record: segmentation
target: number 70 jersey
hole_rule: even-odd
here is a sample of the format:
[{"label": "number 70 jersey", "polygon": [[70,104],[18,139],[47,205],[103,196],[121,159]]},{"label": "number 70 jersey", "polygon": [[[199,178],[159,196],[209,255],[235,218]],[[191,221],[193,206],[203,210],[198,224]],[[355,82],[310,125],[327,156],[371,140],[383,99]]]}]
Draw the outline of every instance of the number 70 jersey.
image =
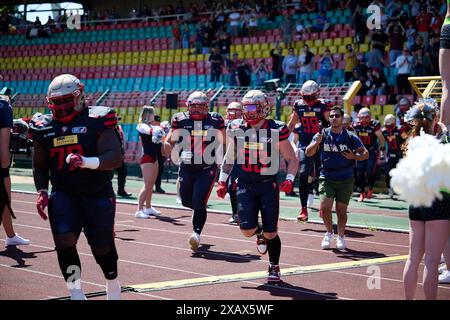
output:
[{"label": "number 70 jersey", "polygon": [[295,133],[299,134],[299,144],[301,148],[306,148],[311,142],[313,137],[318,131],[320,121],[325,128],[326,124],[325,113],[329,112],[332,106],[331,102],[324,100],[320,99],[314,106],[310,107],[306,105],[302,99],[296,101],[294,105],[293,110],[297,115],[299,119],[300,126],[295,129]]},{"label": "number 70 jersey", "polygon": [[39,113],[34,115],[30,123],[30,130],[33,140],[42,144],[45,149],[46,153],[48,168],[50,172],[50,180],[54,191],[61,191],[83,195],[108,196],[114,195],[111,182],[112,176],[112,172],[77,168],[72,167],[67,164],[65,160],[68,154],[73,153],[77,153],[87,157],[93,157],[98,156],[97,145],[97,140],[101,131],[108,129],[115,129],[117,125],[117,119],[114,110],[106,107],[90,107],[82,110],[73,120],[68,123],[64,123],[54,120],[51,114],[44,115]]}]

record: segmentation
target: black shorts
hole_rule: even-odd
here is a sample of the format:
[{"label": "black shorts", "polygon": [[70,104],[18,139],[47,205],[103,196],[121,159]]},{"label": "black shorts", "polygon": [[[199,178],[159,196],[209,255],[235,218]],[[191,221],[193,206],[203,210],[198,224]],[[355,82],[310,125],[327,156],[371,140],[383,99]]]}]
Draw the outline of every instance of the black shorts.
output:
[{"label": "black shorts", "polygon": [[450,24],[447,24],[442,26],[440,38],[440,48],[443,49],[450,49]]},{"label": "black shorts", "polygon": [[54,191],[50,194],[48,211],[50,223],[53,235],[73,233],[78,237],[83,229],[90,246],[105,246],[111,244],[114,239],[115,197],[98,197],[74,195],[60,191]]},{"label": "black shorts", "polygon": [[277,181],[273,181],[258,183],[250,183],[242,182],[238,180],[237,185],[237,208],[240,224],[240,228],[243,230],[250,230],[256,228],[258,224],[258,215],[260,211],[261,213],[262,224],[264,232],[276,232],[278,223],[279,213],[279,189]]},{"label": "black shorts", "polygon": [[414,207],[410,206],[409,211],[409,216],[410,220],[419,221],[447,220],[450,220],[450,194],[446,193],[442,193],[443,199],[434,201],[431,207]]}]

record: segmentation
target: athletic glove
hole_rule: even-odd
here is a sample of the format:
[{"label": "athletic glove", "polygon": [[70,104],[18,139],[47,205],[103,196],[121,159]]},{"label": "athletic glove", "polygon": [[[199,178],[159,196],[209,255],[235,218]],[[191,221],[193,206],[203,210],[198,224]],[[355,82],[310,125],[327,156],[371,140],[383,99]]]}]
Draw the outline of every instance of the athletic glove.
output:
[{"label": "athletic glove", "polygon": [[77,168],[82,166],[83,164],[83,159],[81,155],[77,153],[70,153],[66,158],[66,163],[73,167]]},{"label": "athletic glove", "polygon": [[45,209],[48,205],[49,200],[48,199],[48,194],[47,190],[39,190],[38,192],[38,196],[36,204],[37,210],[39,214],[43,220],[47,220],[47,216],[45,212],[44,211]]},{"label": "athletic glove", "polygon": [[227,192],[227,188],[226,183],[225,181],[219,181],[216,189],[217,195],[218,197],[223,199],[225,196]]},{"label": "athletic glove", "polygon": [[280,191],[287,193],[293,192],[292,191],[293,189],[295,176],[291,174],[289,174],[286,176],[286,180],[280,185]]}]

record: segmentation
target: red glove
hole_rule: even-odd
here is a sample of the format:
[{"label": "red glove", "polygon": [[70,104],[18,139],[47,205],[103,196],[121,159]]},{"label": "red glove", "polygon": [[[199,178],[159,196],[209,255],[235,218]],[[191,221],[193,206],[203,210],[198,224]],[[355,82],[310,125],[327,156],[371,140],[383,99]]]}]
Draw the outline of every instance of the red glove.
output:
[{"label": "red glove", "polygon": [[70,153],[66,158],[66,163],[67,163],[71,166],[76,168],[81,166],[83,164],[83,160],[81,155],[77,153]]},{"label": "red glove", "polygon": [[279,190],[286,193],[290,193],[293,189],[293,181],[289,180],[285,180],[280,186]]},{"label": "red glove", "polygon": [[45,209],[48,205],[49,200],[48,199],[48,195],[47,191],[43,190],[42,190],[38,192],[37,204],[36,202],[37,211],[43,220],[47,220],[47,216],[44,211]]},{"label": "red glove", "polygon": [[225,196],[227,192],[227,188],[226,183],[225,181],[219,181],[216,189],[217,195],[218,197],[223,199]]}]

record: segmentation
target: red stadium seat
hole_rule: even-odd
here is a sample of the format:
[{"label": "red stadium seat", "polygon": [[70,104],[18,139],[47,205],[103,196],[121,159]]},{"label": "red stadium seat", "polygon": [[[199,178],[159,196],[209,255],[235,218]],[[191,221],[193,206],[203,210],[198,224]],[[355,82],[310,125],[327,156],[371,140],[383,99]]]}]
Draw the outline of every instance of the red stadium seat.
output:
[{"label": "red stadium seat", "polygon": [[357,95],[353,100],[352,102],[354,104],[352,105],[359,104],[361,103],[361,96]]},{"label": "red stadium seat", "polygon": [[385,95],[381,95],[383,96],[377,96],[375,102],[376,105],[386,105],[387,101],[387,96]]},{"label": "red stadium seat", "polygon": [[362,104],[370,106],[374,104],[374,100],[373,96],[364,96],[362,100]]}]

